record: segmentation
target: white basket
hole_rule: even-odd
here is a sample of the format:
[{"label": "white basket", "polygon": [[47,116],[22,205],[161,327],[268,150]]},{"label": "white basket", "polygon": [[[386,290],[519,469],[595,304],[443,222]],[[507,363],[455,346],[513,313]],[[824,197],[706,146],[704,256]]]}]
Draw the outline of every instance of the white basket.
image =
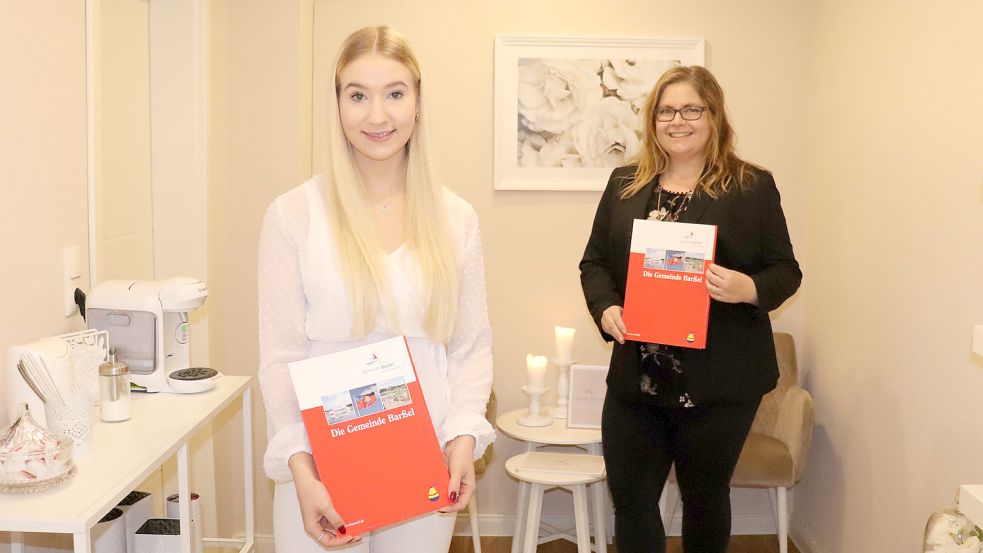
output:
[{"label": "white basket", "polygon": [[84,385],[97,405],[99,400],[99,392],[98,371],[99,365],[108,360],[108,331],[99,331],[92,329],[89,330],[58,336],[69,345],[73,367],[73,383]]}]

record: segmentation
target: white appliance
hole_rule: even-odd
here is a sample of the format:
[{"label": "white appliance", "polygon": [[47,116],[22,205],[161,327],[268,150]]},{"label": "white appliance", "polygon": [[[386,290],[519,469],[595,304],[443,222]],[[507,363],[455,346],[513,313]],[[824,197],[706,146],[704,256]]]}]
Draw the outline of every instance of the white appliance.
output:
[{"label": "white appliance", "polygon": [[86,298],[86,321],[89,328],[108,331],[110,347],[116,347],[118,359],[128,364],[131,382],[144,387],[149,392],[184,391],[172,389],[167,375],[190,366],[190,340],[188,313],[202,306],[208,294],[207,286],[201,280],[190,277],[174,277],[152,281],[120,280],[104,281],[92,289]]}]

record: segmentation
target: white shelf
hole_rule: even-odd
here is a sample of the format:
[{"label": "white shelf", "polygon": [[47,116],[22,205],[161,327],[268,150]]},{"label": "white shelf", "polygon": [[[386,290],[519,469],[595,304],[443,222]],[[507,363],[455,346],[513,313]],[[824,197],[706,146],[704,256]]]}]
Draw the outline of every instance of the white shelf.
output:
[{"label": "white shelf", "polygon": [[[87,534],[90,528],[135,487],[143,481],[159,466],[186,445],[189,439],[232,402],[242,396],[247,401],[251,376],[225,376],[219,380],[215,389],[197,394],[132,394],[132,417],[129,421],[110,423],[99,421],[97,409],[88,453],[76,454],[75,461],[79,473],[69,482],[43,492],[23,495],[0,495],[0,531]],[[244,404],[244,415],[248,415],[249,406]]]}]

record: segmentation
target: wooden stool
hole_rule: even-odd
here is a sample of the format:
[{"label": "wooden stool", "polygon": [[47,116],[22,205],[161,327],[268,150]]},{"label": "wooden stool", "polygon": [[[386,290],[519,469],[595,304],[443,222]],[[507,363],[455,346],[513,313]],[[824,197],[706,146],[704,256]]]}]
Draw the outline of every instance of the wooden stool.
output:
[{"label": "wooden stool", "polygon": [[[599,455],[528,452],[511,457],[506,462],[506,471],[521,482],[531,485],[528,502],[523,513],[516,513],[517,517],[526,516],[525,536],[513,536],[514,540],[523,539],[522,553],[535,553],[538,544],[561,538],[576,542],[579,553],[589,553],[592,549],[590,539],[588,513],[587,486],[600,483],[605,479],[604,474],[571,472],[568,465],[587,460],[604,462]],[[575,538],[562,532],[539,539],[540,522],[544,491],[555,488],[563,488],[573,492],[575,517]],[[603,511],[595,508],[595,550],[599,552],[606,551],[607,543]],[[594,486],[595,506],[601,505],[599,499],[602,492],[600,485]],[[524,466],[531,461],[536,461],[537,470],[523,470]]]}]

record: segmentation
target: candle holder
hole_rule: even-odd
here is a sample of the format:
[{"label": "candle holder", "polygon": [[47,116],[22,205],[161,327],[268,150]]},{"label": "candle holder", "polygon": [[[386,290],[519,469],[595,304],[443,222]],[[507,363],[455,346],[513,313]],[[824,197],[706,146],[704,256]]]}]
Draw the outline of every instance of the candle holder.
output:
[{"label": "candle holder", "polygon": [[517,423],[523,426],[534,427],[550,426],[553,421],[552,417],[541,413],[541,402],[540,398],[549,391],[549,388],[534,389],[527,386],[523,386],[522,391],[530,396],[529,413],[518,418]]},{"label": "candle holder", "polygon": [[557,406],[548,408],[548,413],[555,419],[566,419],[568,414],[569,378],[569,371],[571,366],[577,362],[574,360],[562,361],[555,359],[550,361],[558,368],[557,391]]}]

